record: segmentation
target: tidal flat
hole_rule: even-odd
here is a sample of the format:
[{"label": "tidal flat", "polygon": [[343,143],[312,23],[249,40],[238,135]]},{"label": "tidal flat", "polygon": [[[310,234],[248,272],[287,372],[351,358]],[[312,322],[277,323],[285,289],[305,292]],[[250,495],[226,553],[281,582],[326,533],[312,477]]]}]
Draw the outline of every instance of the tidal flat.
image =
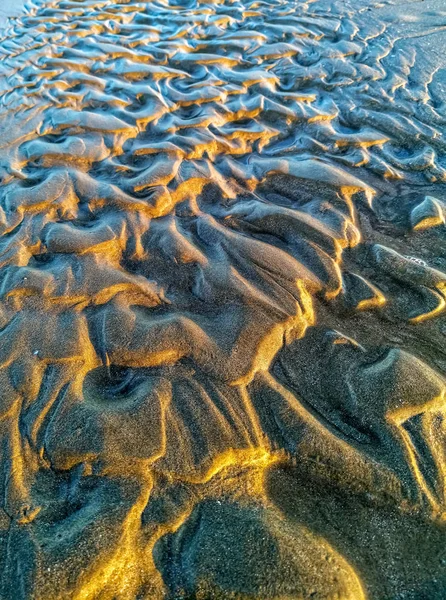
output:
[{"label": "tidal flat", "polygon": [[358,0],[0,0],[0,600],[445,600],[446,587],[446,7],[443,0],[384,1]]}]

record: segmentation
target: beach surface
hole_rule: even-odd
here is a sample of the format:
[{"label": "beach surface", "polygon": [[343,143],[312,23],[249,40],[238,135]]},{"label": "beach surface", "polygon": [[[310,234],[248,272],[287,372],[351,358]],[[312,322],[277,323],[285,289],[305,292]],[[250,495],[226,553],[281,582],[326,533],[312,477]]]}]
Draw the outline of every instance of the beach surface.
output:
[{"label": "beach surface", "polygon": [[446,596],[446,10],[441,0],[374,2],[367,0],[154,0],[33,0],[1,3],[0,19],[0,599],[11,600],[443,600]]}]

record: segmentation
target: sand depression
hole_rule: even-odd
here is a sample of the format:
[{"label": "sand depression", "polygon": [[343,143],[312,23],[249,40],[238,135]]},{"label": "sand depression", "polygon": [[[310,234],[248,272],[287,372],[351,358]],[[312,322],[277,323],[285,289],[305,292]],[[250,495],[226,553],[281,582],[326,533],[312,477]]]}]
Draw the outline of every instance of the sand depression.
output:
[{"label": "sand depression", "polygon": [[316,599],[335,600],[443,598],[446,587],[445,517],[445,391],[446,215],[445,68],[433,47],[444,47],[445,15],[434,0],[412,6],[326,1],[117,2],[40,0],[4,29],[0,43],[0,328],[1,485],[0,529],[1,599]]}]

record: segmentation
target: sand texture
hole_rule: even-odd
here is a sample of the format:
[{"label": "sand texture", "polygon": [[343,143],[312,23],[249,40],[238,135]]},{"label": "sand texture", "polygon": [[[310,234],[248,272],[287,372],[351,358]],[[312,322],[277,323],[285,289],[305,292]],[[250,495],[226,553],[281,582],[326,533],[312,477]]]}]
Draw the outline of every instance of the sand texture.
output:
[{"label": "sand texture", "polygon": [[446,9],[442,0],[385,3],[339,0],[34,0],[0,29],[0,600],[444,600],[446,596],[446,136]]}]

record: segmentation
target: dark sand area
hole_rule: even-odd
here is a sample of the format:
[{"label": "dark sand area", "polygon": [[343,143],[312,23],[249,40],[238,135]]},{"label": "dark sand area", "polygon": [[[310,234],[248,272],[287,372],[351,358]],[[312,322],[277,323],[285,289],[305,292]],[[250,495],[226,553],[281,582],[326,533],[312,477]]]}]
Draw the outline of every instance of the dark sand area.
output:
[{"label": "dark sand area", "polygon": [[443,0],[378,2],[345,0],[37,0],[0,2],[0,600],[442,600],[446,599],[446,6]]}]

